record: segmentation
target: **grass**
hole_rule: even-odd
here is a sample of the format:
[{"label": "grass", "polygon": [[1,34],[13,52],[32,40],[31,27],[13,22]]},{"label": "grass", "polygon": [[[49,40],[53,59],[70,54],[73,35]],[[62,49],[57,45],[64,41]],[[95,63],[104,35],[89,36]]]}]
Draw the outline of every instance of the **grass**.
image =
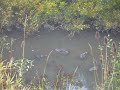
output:
[{"label": "grass", "polygon": [[70,88],[73,88],[72,85],[75,81],[74,80],[75,74],[77,71],[78,67],[76,67],[75,71],[72,73],[66,73],[63,71],[63,67],[61,66],[59,66],[58,75],[57,73],[56,79],[52,82],[51,83],[49,82],[47,77],[44,71],[44,76],[41,77],[41,79],[39,78],[36,79],[40,81],[39,82],[36,86],[31,80],[31,84],[24,86],[24,82],[23,82],[24,80],[21,73],[22,70],[19,69],[21,69],[21,66],[19,66],[20,68],[18,68],[18,64],[20,65],[20,62],[19,64],[18,62],[17,67],[14,63],[12,59],[11,61],[6,63],[1,60],[0,65],[0,90],[50,90],[50,88],[53,88],[55,90],[61,90],[63,89],[68,90],[68,87],[71,90]]}]

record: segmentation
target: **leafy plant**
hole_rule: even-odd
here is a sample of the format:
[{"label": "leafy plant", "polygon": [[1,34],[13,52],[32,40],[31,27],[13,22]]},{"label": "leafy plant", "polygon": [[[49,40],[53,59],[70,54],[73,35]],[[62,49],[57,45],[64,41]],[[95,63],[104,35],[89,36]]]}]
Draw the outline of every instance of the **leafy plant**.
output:
[{"label": "leafy plant", "polygon": [[[36,31],[43,23],[47,23],[51,18],[53,18],[59,22],[63,24],[64,29],[71,30],[79,30],[90,27],[105,27],[105,29],[114,29],[118,27],[119,27],[120,19],[120,13],[119,15],[120,9],[119,10],[120,5],[120,1],[118,0],[105,0],[107,1],[99,0],[77,0],[73,1],[59,0],[44,0],[46,1],[38,0],[31,1],[29,0],[25,0],[21,1],[17,0],[5,0],[0,2],[0,12],[1,10],[0,17],[0,27],[2,32],[3,30],[4,25],[6,27],[12,25],[19,26],[22,28],[24,25],[25,16],[27,15],[27,21],[26,28],[26,32]],[[92,25],[90,24],[91,22],[92,24]],[[85,23],[86,22],[88,23]]]},{"label": "leafy plant", "polygon": [[20,77],[22,77],[24,73],[26,73],[33,65],[33,61],[26,59],[20,59],[18,60],[13,60],[13,65],[16,70],[17,68],[17,71]]}]

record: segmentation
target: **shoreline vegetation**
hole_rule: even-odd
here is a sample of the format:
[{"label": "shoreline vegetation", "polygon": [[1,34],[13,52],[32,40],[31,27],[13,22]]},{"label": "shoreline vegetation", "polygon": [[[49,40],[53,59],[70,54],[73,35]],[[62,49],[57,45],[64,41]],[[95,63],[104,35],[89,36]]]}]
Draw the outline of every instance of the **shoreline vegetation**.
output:
[{"label": "shoreline vegetation", "polygon": [[57,29],[70,31],[72,36],[76,32],[80,32],[78,31],[88,29],[92,30],[105,31],[114,33],[119,32],[120,24],[120,1],[118,0],[105,0],[107,1],[99,0],[93,0],[95,1],[87,0],[46,0],[44,1],[40,0],[36,0],[32,1],[28,0],[21,1],[17,0],[13,1],[15,0],[0,0],[0,32],[11,32],[13,31],[24,32],[24,28],[24,26],[26,30],[25,31],[27,33],[32,33],[33,31],[37,31],[41,30],[46,31],[52,31]]}]

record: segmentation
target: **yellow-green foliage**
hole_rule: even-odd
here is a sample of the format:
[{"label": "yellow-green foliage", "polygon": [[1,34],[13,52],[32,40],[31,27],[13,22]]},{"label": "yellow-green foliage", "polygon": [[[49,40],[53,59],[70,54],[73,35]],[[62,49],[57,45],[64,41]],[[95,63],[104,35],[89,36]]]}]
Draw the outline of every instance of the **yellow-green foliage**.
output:
[{"label": "yellow-green foliage", "polygon": [[[25,30],[31,31],[35,30],[39,27],[38,26],[45,22],[49,19],[51,18],[55,18],[56,20],[60,20],[63,22],[67,23],[69,29],[74,30],[88,27],[88,25],[84,25],[84,23],[83,23],[88,17],[97,19],[95,25],[96,23],[96,26],[102,25],[106,26],[110,28],[112,27],[119,26],[120,20],[120,0],[72,0],[69,1],[65,0],[0,0],[0,23],[1,27],[7,24],[9,24],[17,22],[24,24],[25,16],[25,15],[29,16],[27,18],[27,29]],[[78,21],[79,19],[79,23]]]},{"label": "yellow-green foliage", "polygon": [[22,77],[19,76],[19,73],[17,67],[13,64],[13,60],[11,58],[11,61],[6,63],[2,60],[0,58],[0,90],[33,90],[35,89],[30,86],[23,86],[23,81]]},{"label": "yellow-green foliage", "polygon": [[2,61],[0,61],[0,90],[17,90],[15,89],[20,90],[21,86],[20,87],[20,82],[18,82],[19,77],[18,79],[17,77],[17,74],[15,70],[15,69],[12,68],[12,66],[11,62],[10,62],[6,64]]}]

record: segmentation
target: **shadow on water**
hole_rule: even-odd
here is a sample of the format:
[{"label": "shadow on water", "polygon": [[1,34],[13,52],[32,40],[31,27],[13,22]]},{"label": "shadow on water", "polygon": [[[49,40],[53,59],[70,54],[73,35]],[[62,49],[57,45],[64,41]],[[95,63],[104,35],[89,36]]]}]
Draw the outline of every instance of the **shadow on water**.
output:
[{"label": "shadow on water", "polygon": [[[56,75],[56,66],[59,65],[63,65],[64,67],[64,71],[69,73],[74,71],[75,69],[78,65],[80,66],[77,72],[78,79],[83,83],[85,87],[82,87],[81,90],[94,90],[93,87],[95,86],[95,82],[94,73],[89,70],[93,65],[92,57],[89,53],[90,53],[90,51],[88,43],[90,43],[94,49],[93,50],[94,55],[96,60],[98,59],[98,54],[97,45],[98,45],[94,37],[95,33],[95,32],[84,31],[82,32],[71,40],[67,37],[68,33],[64,33],[60,31],[53,31],[55,32],[50,32],[45,34],[35,35],[37,36],[27,38],[26,41],[25,53],[25,57],[29,59],[34,60],[34,67],[26,73],[25,78],[26,78],[26,82],[28,82],[36,76],[36,73],[40,75],[43,73],[46,57],[51,50],[54,50],[50,57],[48,62],[46,74],[48,75],[50,80],[52,80]],[[17,41],[16,39],[13,49],[14,47],[14,57],[17,58],[21,58],[22,54],[21,44],[22,40],[21,38],[17,38]],[[84,53],[84,52],[88,52],[88,54],[87,58],[80,59],[80,55]],[[69,53],[70,54],[63,54],[65,51],[66,53],[68,49]],[[98,70],[98,73],[100,73],[100,70]],[[100,76],[97,77],[100,79]],[[82,55],[83,57],[85,56],[83,55]],[[63,50],[60,50],[61,49]],[[62,52],[62,55],[61,53]],[[86,87],[88,88],[85,88]]]}]

